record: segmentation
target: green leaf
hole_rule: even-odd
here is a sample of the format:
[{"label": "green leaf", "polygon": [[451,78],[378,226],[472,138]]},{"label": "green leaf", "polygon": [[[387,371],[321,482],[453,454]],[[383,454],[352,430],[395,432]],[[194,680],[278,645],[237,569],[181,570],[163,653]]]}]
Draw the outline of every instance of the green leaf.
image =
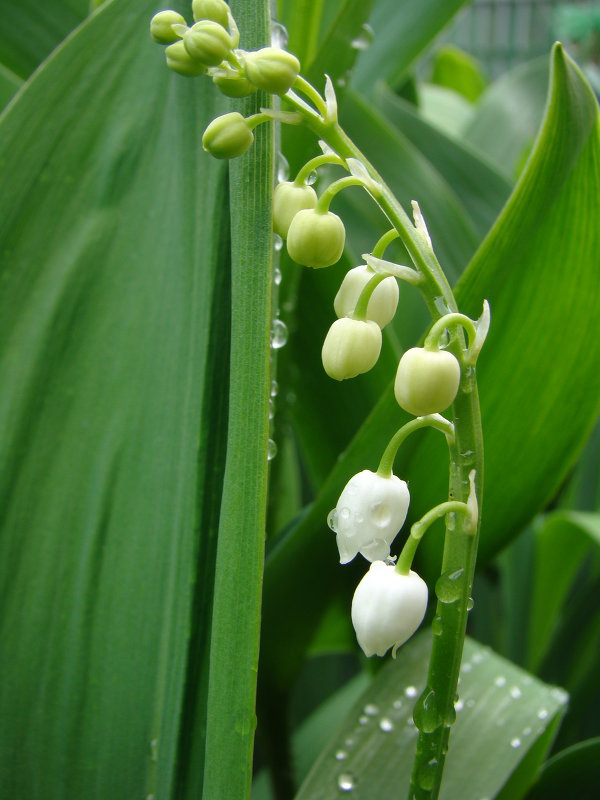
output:
[{"label": "green leaf", "polygon": [[471,103],[475,103],[480,97],[486,86],[486,81],[481,71],[480,66],[474,58],[456,46],[446,44],[435,53],[431,80],[432,84],[453,90]]},{"label": "green leaf", "polygon": [[563,800],[567,797],[576,797],[580,800],[594,800],[597,795],[597,790],[600,783],[600,736],[579,743],[556,754],[544,764],[538,780],[527,796],[527,800]]},{"label": "green leaf", "polygon": [[[148,22],[157,5],[146,0],[116,0],[102,8],[45,63],[0,120],[0,251],[2,255],[0,402],[2,533],[0,537],[1,635],[5,649],[0,690],[3,730],[0,764],[4,792],[22,798],[188,797],[200,786],[223,787],[207,797],[246,797],[251,765],[265,499],[269,338],[270,238],[266,232],[272,171],[268,128],[257,131],[257,149],[235,165],[233,264],[230,270],[228,191],[225,166],[202,153],[199,143],[204,126],[222,107],[209,81],[189,81],[165,69],[163,52],[148,39]],[[239,14],[249,38],[263,43],[268,20],[264,3]],[[203,775],[207,714],[211,745],[227,742]],[[235,701],[218,684],[225,678],[235,684]],[[230,332],[234,378],[229,387]],[[227,429],[232,443],[225,461]],[[212,671],[207,656],[214,645]]]},{"label": "green leaf", "polygon": [[5,107],[23,83],[21,79],[7,68],[0,64],[0,111]]},{"label": "green leaf", "polygon": [[[487,157],[511,180],[518,176],[533,145],[544,111],[544,98],[548,81],[547,61],[544,56],[533,61],[517,67],[502,76],[489,86],[478,102],[474,113],[462,130],[465,141]],[[505,124],[510,119],[510,125]]]},{"label": "green leaf", "polygon": [[600,544],[600,515],[564,511],[547,516],[535,532],[535,562],[529,619],[527,664],[530,669],[537,670],[547,651],[564,603],[578,569],[591,548],[598,548]]},{"label": "green leaf", "polygon": [[379,0],[376,5],[369,21],[374,33],[373,43],[361,56],[353,76],[353,85],[360,90],[367,91],[379,81],[385,81],[395,87],[400,83],[408,67],[464,4],[467,0],[405,0],[401,4],[394,0]]},{"label": "green leaf", "polygon": [[51,0],[41,3],[34,0],[4,0],[0,17],[0,63],[21,78],[26,79],[35,69],[89,13],[89,0]]},{"label": "green leaf", "polygon": [[[518,800],[533,780],[544,754],[550,746],[557,725],[565,709],[567,696],[562,690],[549,687],[475,642],[467,638],[461,672],[460,697],[456,705],[457,719],[451,733],[451,752],[447,761],[440,798],[468,800],[500,796]],[[352,785],[352,797],[360,798],[387,797],[404,792],[410,774],[416,740],[416,731],[412,718],[414,699],[424,687],[431,641],[428,635],[420,635],[400,650],[396,662],[390,659],[354,706],[319,758],[297,795],[297,800],[324,800],[344,786]]]}]

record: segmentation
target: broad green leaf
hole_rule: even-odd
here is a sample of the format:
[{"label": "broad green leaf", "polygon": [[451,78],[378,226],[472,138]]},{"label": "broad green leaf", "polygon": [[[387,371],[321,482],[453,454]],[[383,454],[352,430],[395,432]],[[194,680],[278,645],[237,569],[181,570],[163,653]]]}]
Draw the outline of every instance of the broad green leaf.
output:
[{"label": "broad green leaf", "polygon": [[0,111],[5,107],[10,100],[16,93],[24,81],[7,68],[0,64]]},{"label": "broad green leaf", "polygon": [[4,0],[0,17],[0,64],[6,67],[22,79],[26,79],[35,69],[87,15],[90,9],[89,0],[48,0],[44,3],[33,0]]},{"label": "broad green leaf", "polygon": [[475,113],[473,105],[460,95],[449,89],[428,83],[419,83],[418,88],[418,104],[421,115],[430,124],[451,137],[461,139],[465,128],[469,125]]},{"label": "broad green leaf", "polygon": [[595,800],[600,782],[600,736],[579,743],[556,754],[544,764],[538,780],[531,790],[527,795],[527,800],[563,800],[567,797],[575,797],[579,800]]},{"label": "broad green leaf", "polygon": [[[480,313],[482,298],[489,298],[492,311],[492,329],[481,358],[480,387],[486,443],[486,481],[481,548],[484,561],[509,541],[556,490],[583,445],[598,412],[600,372],[600,344],[594,326],[600,312],[600,294],[596,275],[600,238],[597,221],[600,184],[597,103],[577,69],[558,47],[554,52],[552,91],[543,129],[530,162],[498,222],[474,258],[457,289],[459,305],[474,317]],[[265,624],[263,630],[265,662],[284,680],[292,674],[330,597],[344,583],[349,597],[356,570],[337,568],[335,547],[325,528],[325,518],[348,478],[363,468],[374,468],[387,441],[402,421],[391,391],[387,391],[334,467],[313,505],[270,552],[265,579]],[[395,472],[410,479],[414,518],[445,498],[447,486],[445,443],[425,436],[400,452]],[[422,543],[424,569],[435,578],[441,550],[439,536],[433,528]],[[286,654],[276,636],[284,622],[295,632]],[[304,576],[312,574],[311,592],[306,592]]]},{"label": "broad green leaf", "polygon": [[600,515],[564,511],[548,516],[535,532],[535,561],[527,641],[528,647],[527,664],[530,669],[537,669],[547,650],[561,610],[579,567],[591,548],[599,549],[600,543]]},{"label": "broad green leaf", "polygon": [[396,87],[405,75],[408,67],[465,3],[465,0],[405,0],[401,4],[394,0],[378,0],[369,21],[374,33],[373,44],[361,55],[352,79],[353,85],[360,90],[366,91],[379,81],[385,81]]},{"label": "broad green leaf", "polygon": [[[484,154],[511,180],[519,174],[525,159],[533,145],[544,110],[544,96],[548,81],[547,61],[544,56],[533,61],[517,67],[502,76],[490,85],[479,101],[472,116],[462,130],[465,141]],[[510,119],[510,125],[505,124]]]},{"label": "broad green leaf", "polygon": [[[229,220],[225,169],[202,152],[199,143],[205,124],[223,107],[209,82],[186,80],[165,70],[163,52],[148,39],[148,21],[157,6],[147,0],[116,0],[100,10],[45,63],[0,120],[2,293],[0,434],[3,459],[0,481],[3,513],[0,560],[2,664],[0,711],[3,720],[0,753],[3,790],[11,796],[27,798],[188,797],[198,785],[237,787],[207,795],[245,797],[250,775],[266,466],[270,243],[265,235],[271,176],[268,131],[258,133],[255,153],[238,162],[233,197],[233,284],[230,288]],[[249,39],[265,36],[265,5],[239,12]],[[204,777],[202,770],[208,713],[212,745],[227,740]],[[224,678],[236,684],[236,704],[219,684]],[[235,376],[229,388],[230,329],[235,339],[231,355]],[[225,455],[227,427],[234,446]],[[224,779],[222,772],[235,758],[235,768]],[[210,673],[207,658],[212,644],[215,649]],[[219,521],[224,475],[224,514]],[[236,305],[230,328],[230,298]]]},{"label": "broad green leaf", "polygon": [[432,84],[451,89],[473,104],[477,101],[486,87],[486,80],[477,61],[470,55],[456,46],[450,45],[445,45],[438,50],[434,56],[431,80]]},{"label": "broad green leaf", "polygon": [[[440,796],[443,800],[476,800],[501,796],[517,800],[532,782],[565,708],[567,696],[562,690],[549,687],[472,640],[466,639],[461,673],[460,697],[456,704],[457,718],[451,734],[450,745]],[[297,800],[325,800],[341,789],[352,790],[352,797],[368,799],[406,793],[416,744],[416,729],[412,720],[414,700],[424,687],[431,641],[428,635],[420,635],[400,650],[396,662],[390,659],[354,706],[319,758],[297,795]]]}]

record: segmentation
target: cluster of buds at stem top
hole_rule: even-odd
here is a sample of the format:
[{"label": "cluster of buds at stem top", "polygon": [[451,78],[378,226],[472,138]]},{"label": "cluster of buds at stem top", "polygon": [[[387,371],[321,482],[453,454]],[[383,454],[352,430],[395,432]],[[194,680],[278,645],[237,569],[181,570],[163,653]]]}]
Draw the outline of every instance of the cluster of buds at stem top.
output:
[{"label": "cluster of buds at stem top", "polygon": [[[295,55],[276,47],[267,47],[251,52],[237,48],[241,36],[226,0],[192,0],[194,24],[188,27],[185,18],[177,12],[169,10],[159,12],[151,20],[150,30],[153,41],[167,46],[165,51],[167,66],[175,72],[186,77],[205,75],[211,78],[220,91],[227,96],[237,98],[248,96],[259,89],[274,94],[285,94],[297,80],[301,65]],[[225,114],[213,121],[205,133],[203,143],[205,150],[218,158],[232,158],[242,155],[253,143],[253,127],[270,118],[259,114],[246,120],[240,115]]]}]

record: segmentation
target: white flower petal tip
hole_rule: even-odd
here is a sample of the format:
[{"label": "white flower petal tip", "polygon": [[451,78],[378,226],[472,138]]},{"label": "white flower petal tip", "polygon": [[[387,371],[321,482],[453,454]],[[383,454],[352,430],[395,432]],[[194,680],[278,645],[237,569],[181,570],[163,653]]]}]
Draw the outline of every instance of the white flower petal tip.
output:
[{"label": "white flower petal tip", "polygon": [[330,517],[329,524],[336,533],[336,538],[342,564],[348,563],[360,552],[368,561],[384,561],[390,554],[390,546],[405,521],[410,501],[410,494],[406,483],[393,475],[387,478],[365,469],[351,478],[340,495],[336,508]]},{"label": "white flower petal tip", "polygon": [[382,561],[374,561],[354,593],[351,615],[358,642],[367,657],[374,655],[384,656],[391,647],[394,658],[397,649],[413,635],[421,623],[426,612],[428,597],[427,585],[419,575],[412,571],[407,575],[399,574],[393,565],[386,564]]}]

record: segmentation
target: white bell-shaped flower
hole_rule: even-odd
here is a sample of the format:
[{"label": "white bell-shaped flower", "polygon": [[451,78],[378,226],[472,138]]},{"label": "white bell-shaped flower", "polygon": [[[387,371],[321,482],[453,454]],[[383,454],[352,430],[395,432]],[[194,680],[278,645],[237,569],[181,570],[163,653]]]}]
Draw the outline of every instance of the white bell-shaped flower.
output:
[{"label": "white bell-shaped flower", "polygon": [[389,557],[391,544],[405,521],[410,501],[409,491],[406,483],[393,475],[387,478],[368,470],[364,470],[351,478],[343,490],[330,520],[331,527],[335,530],[341,565],[347,563],[360,552],[368,561],[382,560]]},{"label": "white bell-shaped flower", "polygon": [[407,575],[400,574],[394,565],[389,565],[381,561],[374,561],[359,584],[353,596],[351,615],[358,642],[367,657],[374,655],[383,656],[392,646],[394,658],[396,650],[412,636],[421,624],[427,608],[428,594],[427,585],[419,575],[412,571]]},{"label": "white bell-shaped flower", "polygon": [[[334,308],[338,319],[352,315],[362,291],[375,274],[367,265],[360,265],[350,270],[344,278],[334,300]],[[398,283],[394,277],[387,277],[375,289],[368,302],[366,316],[367,320],[375,321],[382,330],[393,318],[398,305],[399,295]]]}]

